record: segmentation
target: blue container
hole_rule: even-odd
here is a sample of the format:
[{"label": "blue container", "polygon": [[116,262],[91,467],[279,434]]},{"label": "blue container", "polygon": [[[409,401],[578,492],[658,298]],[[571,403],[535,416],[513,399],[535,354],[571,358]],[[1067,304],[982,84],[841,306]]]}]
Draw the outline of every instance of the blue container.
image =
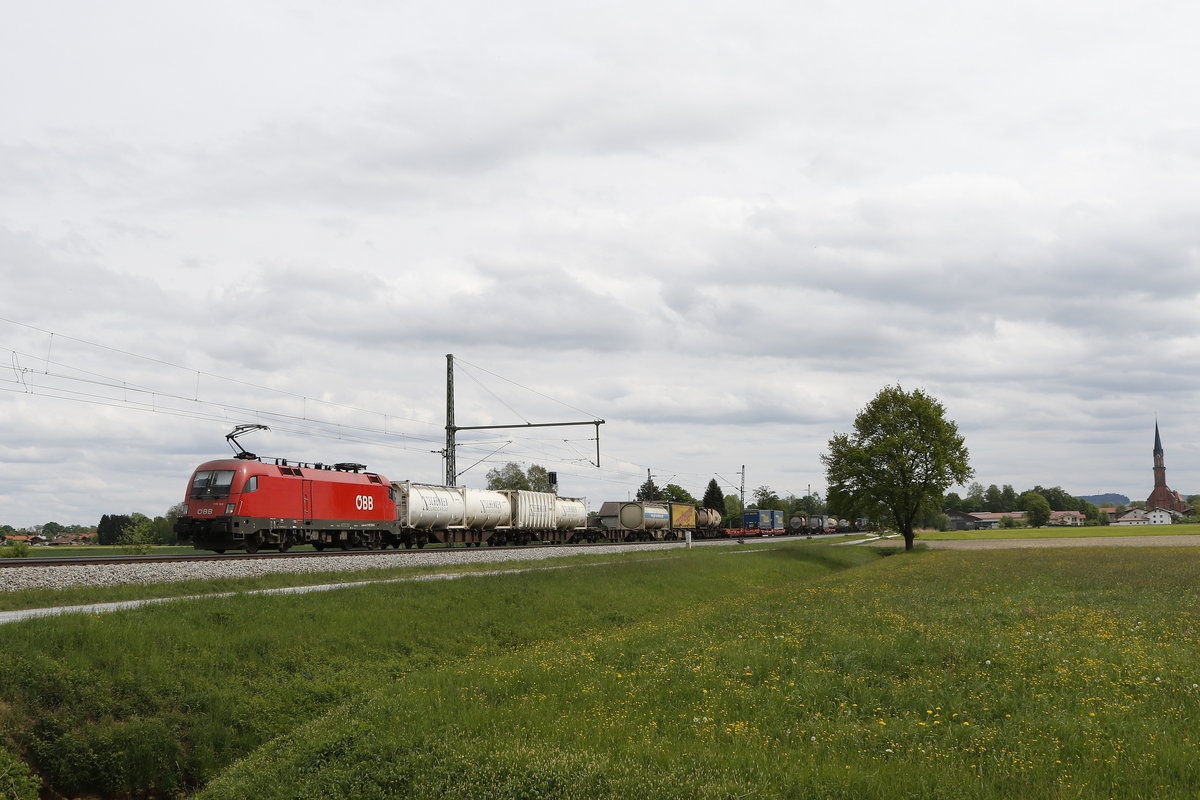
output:
[{"label": "blue container", "polygon": [[744,511],[743,516],[743,528],[749,530],[771,530],[774,520],[772,510],[749,509]]},{"label": "blue container", "polygon": [[780,510],[776,510],[772,512],[772,530],[778,531],[782,531],[786,529],[785,516],[785,512]]}]

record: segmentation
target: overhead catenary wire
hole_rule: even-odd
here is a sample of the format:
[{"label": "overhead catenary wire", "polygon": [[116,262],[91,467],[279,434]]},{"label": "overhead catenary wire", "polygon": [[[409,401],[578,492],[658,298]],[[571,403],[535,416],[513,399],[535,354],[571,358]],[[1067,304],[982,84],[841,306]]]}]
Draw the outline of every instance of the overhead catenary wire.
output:
[{"label": "overhead catenary wire", "polygon": [[[0,374],[0,391],[190,419],[222,422],[269,421],[282,433],[403,450],[425,450],[440,439],[426,434],[395,429],[397,421],[440,429],[438,423],[324,399],[207,371],[92,340],[1,317],[1,321],[48,337],[44,355],[9,347],[10,369]],[[676,473],[675,468],[646,466],[614,455],[612,465],[601,468],[591,465],[584,474],[572,468],[589,462],[568,439],[556,439],[571,452],[547,446],[549,439],[513,435],[515,447],[506,450],[507,460],[523,462],[547,461],[567,475],[585,476],[590,481],[625,485],[639,477],[647,468]],[[188,374],[188,395],[65,362],[57,344],[72,342]],[[301,401],[301,413],[289,413],[202,397],[201,379],[208,379]],[[484,391],[522,420],[528,420],[470,372],[477,370],[520,389],[589,416],[598,416],[471,362],[456,359],[456,366]],[[309,404],[380,418],[380,425],[357,424],[311,415]],[[483,456],[478,463],[490,462],[495,453],[466,436],[459,446]],[[696,484],[706,483],[710,475],[694,472]]]}]

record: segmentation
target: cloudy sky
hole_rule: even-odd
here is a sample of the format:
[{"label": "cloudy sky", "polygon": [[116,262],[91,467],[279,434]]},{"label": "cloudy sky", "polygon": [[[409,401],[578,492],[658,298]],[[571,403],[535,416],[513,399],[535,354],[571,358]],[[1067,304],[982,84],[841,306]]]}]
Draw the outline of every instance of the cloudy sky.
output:
[{"label": "cloudy sky", "polygon": [[1200,104],[1195,103],[1200,7],[1184,2],[982,0],[978,2],[572,2],[178,2],[9,3],[0,40],[0,524],[93,523],[104,513],[161,513],[178,500],[195,464],[230,452],[222,436],[239,422],[271,425],[244,442],[260,455],[364,463],[394,480],[441,481],[447,353],[465,363],[455,377],[459,425],[602,419],[598,469],[592,427],[462,434],[458,463],[463,483],[480,486],[489,467],[508,460],[558,469],[563,494],[625,500],[650,472],[699,494],[712,476],[786,493],[824,492],[820,453],[884,384],[926,389],[961,427],[982,484],[1059,485],[1074,493],[1150,494],[1154,418],[1161,425],[1171,486],[1199,493]]}]

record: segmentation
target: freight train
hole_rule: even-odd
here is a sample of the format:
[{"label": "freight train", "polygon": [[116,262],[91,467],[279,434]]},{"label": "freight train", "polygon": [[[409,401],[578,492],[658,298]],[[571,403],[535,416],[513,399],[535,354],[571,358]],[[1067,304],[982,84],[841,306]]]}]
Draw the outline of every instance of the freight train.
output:
[{"label": "freight train", "polygon": [[216,551],[274,549],[284,552],[295,545],[311,545],[317,549],[424,547],[430,541],[471,546],[525,544],[535,540],[550,543],[680,539],[691,533],[701,538],[725,535],[717,512],[682,503],[605,503],[590,525],[586,500],[544,492],[475,489],[424,484],[407,481],[394,482],[355,463],[315,464],[263,460],[244,450],[235,457],[202,463],[193,473],[184,500],[185,508],[174,528],[179,538],[197,548]]}]

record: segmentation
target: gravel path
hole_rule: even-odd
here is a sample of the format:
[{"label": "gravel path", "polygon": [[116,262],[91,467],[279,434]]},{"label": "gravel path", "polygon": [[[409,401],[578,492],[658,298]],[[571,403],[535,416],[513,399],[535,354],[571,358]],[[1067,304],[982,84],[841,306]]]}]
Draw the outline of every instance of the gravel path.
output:
[{"label": "gravel path", "polygon": [[[1200,535],[1174,534],[1143,536],[1091,537],[1069,538],[950,540],[928,540],[918,537],[915,543],[925,545],[932,549],[978,550],[1055,548],[1090,547],[1161,547],[1200,546]],[[889,539],[869,543],[880,546],[896,546],[897,542],[903,545],[903,540]]]}]

